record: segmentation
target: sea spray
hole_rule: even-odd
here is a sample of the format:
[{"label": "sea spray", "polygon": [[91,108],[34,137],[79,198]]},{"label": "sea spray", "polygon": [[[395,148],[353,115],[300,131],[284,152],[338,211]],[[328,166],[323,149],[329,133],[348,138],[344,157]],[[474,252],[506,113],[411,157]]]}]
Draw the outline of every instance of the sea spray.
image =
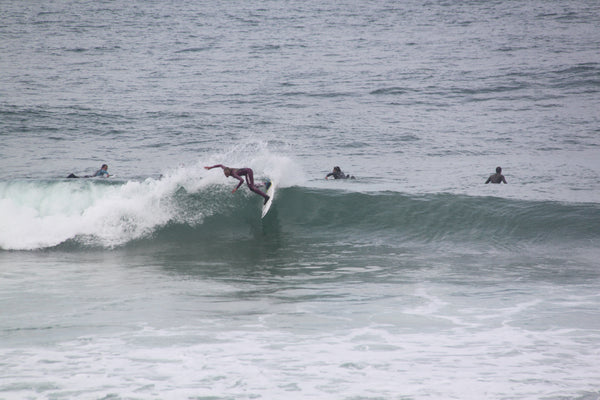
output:
[{"label": "sea spray", "polygon": [[0,228],[0,247],[4,249],[14,249],[21,250],[51,247],[70,239],[78,239],[85,243],[106,246],[118,245],[150,233],[154,227],[165,224],[170,218],[168,199],[168,191],[154,181],[116,183],[97,180],[89,181],[25,181],[0,183],[0,217],[3,222]]},{"label": "sea spray", "polygon": [[[86,246],[114,247],[142,238],[151,238],[153,234],[169,223],[194,227],[201,223],[206,216],[224,212],[233,213],[255,198],[244,189],[232,196],[230,191],[238,182],[225,178],[221,172],[203,170],[204,159],[192,165],[183,165],[168,171],[156,179],[120,181],[113,179],[48,180],[17,180],[0,182],[0,250],[29,250],[53,247],[70,240]],[[248,159],[247,163],[255,169],[255,180],[259,183],[267,179],[276,179],[285,187],[301,180],[303,175],[297,172],[297,167],[292,159],[263,151],[260,156]],[[226,162],[233,161],[224,156]]]}]

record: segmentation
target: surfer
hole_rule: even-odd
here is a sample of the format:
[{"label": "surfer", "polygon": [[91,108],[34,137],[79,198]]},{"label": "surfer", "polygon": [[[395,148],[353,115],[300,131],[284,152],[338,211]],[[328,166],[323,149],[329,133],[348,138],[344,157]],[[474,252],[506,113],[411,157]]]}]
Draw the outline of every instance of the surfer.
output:
[{"label": "surfer", "polygon": [[219,164],[212,166],[205,166],[204,168],[208,170],[218,167],[222,168],[224,173],[227,178],[231,176],[239,180],[237,187],[232,190],[232,193],[235,193],[244,182],[243,176],[245,176],[246,182],[250,190],[257,194],[261,195],[264,199],[264,204],[266,204],[270,197],[266,194],[258,189],[254,183],[253,174],[253,170],[250,168],[232,168]]},{"label": "surfer", "polygon": [[[108,166],[107,164],[103,164],[100,169],[96,171],[93,175],[86,175],[82,177],[84,178],[97,177],[110,177],[110,175],[107,170],[108,170]],[[81,177],[74,175],[76,174],[71,173],[67,178],[79,178]]]},{"label": "surfer", "polygon": [[492,183],[498,184],[502,183],[507,184],[507,182],[505,178],[501,173],[502,172],[502,168],[501,167],[497,167],[496,169],[496,173],[491,175],[486,181],[485,184]]},{"label": "surfer", "polygon": [[328,177],[333,176],[335,180],[336,179],[354,179],[354,177],[349,175],[344,174],[341,170],[339,166],[335,166],[332,172],[326,175],[325,179],[328,179]]},{"label": "surfer", "polygon": [[108,170],[108,166],[107,164],[103,164],[100,169],[96,171],[94,175],[91,176],[96,177],[110,177],[110,176],[107,170]]}]

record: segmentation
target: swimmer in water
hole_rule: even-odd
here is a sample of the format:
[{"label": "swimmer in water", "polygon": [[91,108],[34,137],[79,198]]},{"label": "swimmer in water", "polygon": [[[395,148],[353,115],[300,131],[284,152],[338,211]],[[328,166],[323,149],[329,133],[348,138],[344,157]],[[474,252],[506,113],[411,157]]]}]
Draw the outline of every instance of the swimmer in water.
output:
[{"label": "swimmer in water", "polygon": [[502,172],[502,168],[501,167],[497,167],[496,169],[496,173],[491,175],[486,181],[485,184],[491,183],[498,184],[502,183],[507,184],[507,182],[505,178],[501,173]]}]

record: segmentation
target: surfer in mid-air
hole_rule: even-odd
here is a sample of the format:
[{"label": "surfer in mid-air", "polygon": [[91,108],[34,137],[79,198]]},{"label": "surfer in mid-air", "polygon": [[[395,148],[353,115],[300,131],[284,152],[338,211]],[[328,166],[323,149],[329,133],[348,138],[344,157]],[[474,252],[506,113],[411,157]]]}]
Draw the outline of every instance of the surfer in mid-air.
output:
[{"label": "surfer in mid-air", "polygon": [[333,171],[326,175],[325,179],[328,179],[328,177],[333,176],[334,179],[354,179],[354,177],[349,175],[344,174],[339,166],[334,166]]},{"label": "surfer in mid-air", "polygon": [[227,178],[231,176],[239,180],[237,187],[233,189],[232,193],[235,193],[239,187],[243,185],[244,180],[241,176],[245,176],[247,185],[251,191],[262,196],[264,199],[264,204],[266,204],[270,197],[266,194],[258,189],[256,185],[254,184],[253,171],[251,168],[231,168],[223,165],[220,164],[212,166],[205,166],[204,168],[208,170],[218,167],[222,168],[224,173]]},{"label": "surfer in mid-air", "polygon": [[507,184],[507,182],[505,178],[502,174],[502,170],[501,166],[496,168],[496,173],[491,175],[486,181],[485,184],[492,183],[498,184],[502,183]]}]

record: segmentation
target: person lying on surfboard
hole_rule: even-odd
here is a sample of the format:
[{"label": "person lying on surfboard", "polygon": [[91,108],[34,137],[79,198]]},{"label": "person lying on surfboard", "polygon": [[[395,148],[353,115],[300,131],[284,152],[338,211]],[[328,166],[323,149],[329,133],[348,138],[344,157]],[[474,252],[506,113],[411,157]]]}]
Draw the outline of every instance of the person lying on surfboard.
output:
[{"label": "person lying on surfboard", "polygon": [[250,168],[231,168],[223,165],[220,164],[212,166],[205,166],[204,168],[208,170],[218,167],[222,168],[224,173],[227,178],[231,176],[239,180],[237,187],[231,193],[235,193],[244,182],[243,178],[240,176],[245,176],[247,185],[251,191],[262,196],[264,199],[264,204],[266,204],[270,197],[266,194],[258,189],[254,182],[253,175],[253,170]]},{"label": "person lying on surfboard", "polygon": [[325,179],[328,179],[328,177],[333,176],[335,180],[336,179],[354,179],[354,177],[349,175],[344,174],[339,166],[335,166],[332,172],[326,175]]},{"label": "person lying on surfboard", "polygon": [[[100,169],[96,171],[93,175],[89,175],[83,176],[84,178],[97,177],[110,177],[110,175],[108,172],[108,166],[107,164],[103,164]],[[79,178],[79,176],[74,175],[76,174],[71,173],[67,178]]]}]

